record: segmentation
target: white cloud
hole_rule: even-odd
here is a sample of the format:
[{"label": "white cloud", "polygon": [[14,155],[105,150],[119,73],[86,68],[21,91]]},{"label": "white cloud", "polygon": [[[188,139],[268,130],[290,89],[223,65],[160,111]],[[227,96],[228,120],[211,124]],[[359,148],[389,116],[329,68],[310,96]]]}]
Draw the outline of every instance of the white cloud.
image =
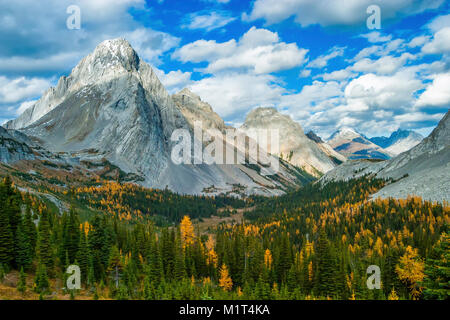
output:
[{"label": "white cloud", "polygon": [[326,81],[335,80],[344,80],[355,77],[358,74],[353,73],[350,69],[351,68],[347,68],[345,69],[337,70],[332,72],[319,75],[316,77],[319,77]]},{"label": "white cloud", "polygon": [[328,54],[320,56],[308,63],[307,68],[322,68],[326,66],[327,66],[329,60],[330,60],[343,55],[346,48],[342,47],[333,47]]},{"label": "white cloud", "polygon": [[433,39],[422,47],[422,51],[427,54],[449,53],[450,51],[450,27],[445,27],[435,33]]},{"label": "white cloud", "polygon": [[356,62],[351,68],[353,71],[369,73],[371,72],[379,74],[393,74],[409,60],[414,60],[415,58],[412,54],[408,53],[404,53],[398,57],[388,56],[384,56],[376,60],[365,58]]},{"label": "white cloud", "polygon": [[415,74],[409,71],[401,71],[391,76],[381,76],[370,73],[361,76],[351,81],[345,89],[345,96],[347,100],[347,104],[352,104],[356,103],[367,106],[373,109],[403,110],[413,105],[415,92],[421,89],[423,85],[421,81],[415,78]]},{"label": "white cloud", "polygon": [[[36,74],[40,72],[67,72],[80,60],[95,48],[95,46],[104,40],[120,37],[126,37],[138,49],[145,59],[155,64],[159,63],[159,58],[166,48],[171,48],[177,39],[165,33],[142,27],[140,23],[136,21],[130,13],[132,7],[146,12],[145,0],[80,0],[76,1],[66,0],[43,0],[37,1],[23,0],[11,2],[0,1],[0,64],[0,72],[11,74]],[[66,26],[66,20],[69,16],[66,11],[67,7],[74,4],[78,5],[81,10],[81,30],[69,30]]]},{"label": "white cloud", "polygon": [[44,91],[50,87],[51,83],[49,80],[40,78],[28,78],[22,77],[11,79],[0,75],[0,104],[12,104],[20,102],[24,100],[36,97],[41,95]]},{"label": "white cloud", "polygon": [[167,33],[145,28],[139,28],[129,32],[125,33],[123,37],[128,40],[135,50],[136,50],[140,57],[149,62],[156,65],[160,64],[160,57],[166,52],[179,45],[180,39],[171,35]]},{"label": "white cloud", "polygon": [[191,81],[191,77],[192,73],[190,72],[184,72],[180,70],[174,71],[170,71],[169,73],[165,73],[164,71],[154,67],[153,68],[157,75],[159,79],[166,89],[172,94],[177,92],[190,85]]},{"label": "white cloud", "polygon": [[380,32],[376,31],[372,31],[372,32],[365,34],[361,35],[361,37],[366,38],[370,43],[374,43],[385,42],[389,41],[392,39],[392,35],[390,35],[382,36]]},{"label": "white cloud", "polygon": [[430,22],[427,26],[431,31],[436,32],[446,27],[450,27],[450,14],[446,14],[448,15],[442,15],[437,17]]},{"label": "white cloud", "polygon": [[217,12],[213,11],[205,14],[201,13],[194,13],[187,16],[188,22],[182,26],[185,28],[193,30],[204,29],[208,31],[211,31],[215,29],[221,28],[237,19],[235,17],[231,17],[228,13],[222,12]]},{"label": "white cloud", "polygon": [[290,113],[297,117],[296,113],[299,111],[316,112],[327,108],[330,101],[334,98],[343,96],[343,91],[341,86],[338,82],[334,81],[323,82],[319,81],[315,81],[310,85],[305,85],[298,94],[286,94],[281,98],[280,107],[289,109]]},{"label": "white cloud", "polygon": [[414,37],[408,44],[409,47],[413,48],[417,47],[421,47],[426,43],[429,41],[429,36],[422,35],[420,36]]},{"label": "white cloud", "polygon": [[277,104],[281,96],[285,91],[276,81],[275,77],[268,75],[262,75],[240,74],[223,74],[206,78],[195,82],[190,85],[191,90],[202,98],[202,100],[207,101],[220,116],[233,120],[244,114],[248,111],[259,106],[273,106]]},{"label": "white cloud", "polygon": [[416,106],[421,107],[433,106],[434,107],[450,107],[450,73],[446,73],[442,74],[435,75],[432,82],[421,95],[417,101]]},{"label": "white cloud", "polygon": [[[338,25],[358,25],[365,26],[365,22],[368,16],[366,11],[369,6],[374,4],[374,0],[335,0],[331,1],[327,0],[256,0],[253,4],[250,15],[244,14],[242,19],[252,21],[262,18],[269,24],[277,23],[294,16],[296,22],[304,26],[315,24],[319,24],[323,26]],[[399,18],[406,15],[419,13],[429,9],[434,9],[439,7],[445,0],[417,0],[411,3],[411,0],[397,0],[395,1],[384,1],[381,10],[383,19],[390,19]]]},{"label": "white cloud", "polygon": [[214,40],[198,40],[192,43],[190,43],[178,49],[173,53],[172,58],[176,59],[183,62],[192,62],[197,63],[203,61],[210,61],[231,55],[235,51],[237,46],[236,41],[233,39],[229,41],[222,43],[218,43]]},{"label": "white cloud", "polygon": [[307,50],[299,48],[296,43],[290,43],[280,42],[278,34],[265,29],[259,29],[252,27],[248,32],[244,34],[238,42],[233,39],[227,42],[219,43],[212,41],[199,40],[193,43],[185,45],[174,53],[173,57],[185,62],[198,62],[205,61],[210,62],[204,72],[213,74],[221,71],[230,70],[242,70],[257,74],[265,74],[288,69],[301,65],[306,62],[306,57]]}]

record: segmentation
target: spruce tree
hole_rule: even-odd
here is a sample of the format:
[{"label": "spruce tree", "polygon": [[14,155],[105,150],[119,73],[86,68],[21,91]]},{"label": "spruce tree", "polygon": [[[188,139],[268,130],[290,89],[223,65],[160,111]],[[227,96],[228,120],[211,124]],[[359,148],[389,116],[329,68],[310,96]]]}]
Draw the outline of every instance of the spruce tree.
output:
[{"label": "spruce tree", "polygon": [[34,283],[35,285],[35,291],[43,295],[44,293],[48,292],[48,291],[50,287],[48,278],[46,265],[43,263],[39,262],[36,274]]},{"label": "spruce tree", "polygon": [[31,242],[29,237],[26,231],[25,220],[25,216],[21,220],[17,230],[16,236],[15,251],[16,258],[15,258],[17,266],[21,268],[29,269],[32,263],[33,255],[33,250]]},{"label": "spruce tree", "polygon": [[19,276],[19,280],[17,285],[17,289],[23,296],[26,291],[27,287],[26,279],[26,275],[24,271],[23,267],[21,267]]},{"label": "spruce tree", "polygon": [[336,273],[338,268],[331,246],[324,230],[322,230],[319,236],[316,253],[317,258],[316,277],[316,291],[317,295],[324,298],[329,297],[336,297]]},{"label": "spruce tree", "polygon": [[45,266],[45,271],[51,273],[54,263],[54,259],[53,250],[51,242],[51,229],[49,219],[49,213],[44,210],[40,218],[38,230],[37,255],[38,261]]},{"label": "spruce tree", "polygon": [[440,238],[439,242],[433,250],[432,254],[430,256],[426,261],[425,266],[425,277],[423,283],[424,288],[423,293],[424,298],[427,299],[448,300],[450,295],[450,235],[447,233],[443,233]]},{"label": "spruce tree", "polygon": [[4,208],[0,208],[0,264],[3,264],[4,268],[9,268],[14,257],[13,247],[14,248],[13,236],[9,222],[9,218],[5,212]]}]

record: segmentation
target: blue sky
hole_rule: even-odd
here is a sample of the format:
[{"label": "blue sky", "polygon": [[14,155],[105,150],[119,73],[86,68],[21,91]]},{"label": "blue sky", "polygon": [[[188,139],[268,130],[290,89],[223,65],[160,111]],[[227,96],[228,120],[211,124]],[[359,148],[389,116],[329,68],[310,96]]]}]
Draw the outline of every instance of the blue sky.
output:
[{"label": "blue sky", "polygon": [[[306,131],[312,129],[325,138],[338,128],[345,126],[354,128],[369,136],[386,135],[399,128],[416,130],[426,136],[450,107],[450,2],[442,0],[353,0],[257,0],[253,1],[231,0],[67,0],[13,1],[0,0],[0,123],[15,117],[37,100],[48,87],[55,85],[60,75],[68,75],[73,67],[103,40],[120,37],[128,39],[140,56],[152,65],[171,94],[187,86],[205,100],[230,124],[240,126],[249,110],[259,106],[272,106],[297,120]],[[78,5],[81,11],[81,30],[69,30],[66,25],[68,5]],[[378,5],[381,13],[381,29],[369,30],[366,21],[370,15],[366,12],[369,5]]]}]

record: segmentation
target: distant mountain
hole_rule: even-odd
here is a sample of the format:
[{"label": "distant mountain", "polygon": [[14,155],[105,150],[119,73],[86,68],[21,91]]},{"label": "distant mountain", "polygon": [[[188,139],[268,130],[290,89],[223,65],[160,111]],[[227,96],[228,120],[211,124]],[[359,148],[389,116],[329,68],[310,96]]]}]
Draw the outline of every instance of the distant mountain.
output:
[{"label": "distant mountain", "polygon": [[336,165],[325,152],[321,150],[316,143],[307,137],[304,133],[302,127],[288,116],[280,113],[274,108],[256,108],[248,114],[244,123],[240,129],[245,132],[251,129],[278,129],[280,141],[280,155],[285,160],[301,168],[316,177],[334,168]]},{"label": "distant mountain", "polygon": [[346,180],[368,174],[378,178],[389,179],[393,179],[393,182],[387,185],[373,196],[378,197],[387,198],[391,197],[398,198],[405,198],[411,195],[417,195],[427,200],[438,201],[444,201],[450,202],[450,112],[449,110],[430,135],[410,150],[404,152],[390,160],[377,162],[365,160],[349,161],[329,172],[321,178],[321,183],[326,183],[330,181]]},{"label": "distant mountain", "polygon": [[204,127],[208,129],[217,129],[223,133],[227,127],[224,122],[222,118],[212,109],[211,105],[206,102],[202,101],[200,97],[192,92],[187,87],[181,91],[171,96],[175,103],[192,127],[195,121],[201,121]]},{"label": "distant mountain", "polygon": [[178,129],[193,131],[192,123],[194,119],[204,120],[206,127],[224,129],[224,123],[207,103],[203,103],[199,97],[186,90],[174,96],[170,96],[150,66],[141,60],[129,43],[123,39],[106,40],[100,44],[74,68],[68,77],[61,77],[55,89],[51,88],[32,106],[16,119],[7,123],[5,128],[19,130],[21,134],[55,154],[60,154],[65,157],[93,161],[101,164],[105,160],[117,167],[128,176],[136,177],[136,182],[148,187],[163,189],[167,187],[176,192],[189,194],[233,192],[238,189],[240,193],[273,195],[280,194],[289,187],[295,187],[311,180],[311,177],[292,166],[282,163],[279,172],[273,176],[262,176],[263,166],[258,163],[254,165],[186,164],[176,165],[172,162],[171,153],[176,142],[171,140],[173,132]]},{"label": "distant mountain", "polygon": [[329,144],[322,140],[322,138],[316,135],[313,131],[309,131],[306,135],[310,140],[314,141],[323,152],[328,155],[333,162],[337,165],[341,164],[347,160],[347,158],[341,154],[335,151]]},{"label": "distant mountain", "polygon": [[350,159],[354,160],[357,159],[378,159],[385,160],[391,158],[392,154],[372,142],[363,135],[350,128],[345,127],[338,130],[331,135],[327,141],[328,144],[336,151]]},{"label": "distant mountain", "polygon": [[407,130],[403,130],[399,129],[394,132],[388,137],[374,137],[369,139],[370,141],[384,149],[393,155],[397,155],[410,149],[418,144],[423,140],[423,136],[413,131]]}]

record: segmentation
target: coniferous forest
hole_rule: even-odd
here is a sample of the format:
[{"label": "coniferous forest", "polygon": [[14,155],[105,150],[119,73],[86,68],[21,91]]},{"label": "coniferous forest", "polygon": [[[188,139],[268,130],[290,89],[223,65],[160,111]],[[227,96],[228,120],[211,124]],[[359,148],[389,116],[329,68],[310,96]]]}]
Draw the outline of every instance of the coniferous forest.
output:
[{"label": "coniferous forest", "polygon": [[[221,198],[196,198],[154,191],[146,195],[139,186],[110,184],[94,189],[72,190],[67,196],[81,199],[98,208],[104,206],[105,213],[81,218],[78,208],[72,207],[62,213],[35,195],[19,191],[7,176],[0,184],[0,299],[141,299],[145,300],[180,299],[208,300],[215,299],[359,299],[448,299],[450,291],[449,246],[449,205],[423,201],[419,198],[372,200],[368,198],[386,182],[365,177],[344,182],[333,182],[324,186],[313,184],[276,198],[242,200]],[[219,206],[244,211],[244,219],[239,223],[223,222],[213,229],[201,232],[197,226],[197,221],[217,213]],[[81,289],[64,289],[68,277],[67,268],[72,265],[80,266]],[[370,289],[368,283],[368,266],[378,266],[381,274],[380,289]],[[176,222],[162,226],[147,218],[154,211],[164,215],[163,196],[167,198],[168,221]],[[133,210],[128,207],[130,192],[147,199],[148,206]],[[101,198],[101,190],[107,190],[108,197]],[[177,209],[171,212],[170,200]]]}]

